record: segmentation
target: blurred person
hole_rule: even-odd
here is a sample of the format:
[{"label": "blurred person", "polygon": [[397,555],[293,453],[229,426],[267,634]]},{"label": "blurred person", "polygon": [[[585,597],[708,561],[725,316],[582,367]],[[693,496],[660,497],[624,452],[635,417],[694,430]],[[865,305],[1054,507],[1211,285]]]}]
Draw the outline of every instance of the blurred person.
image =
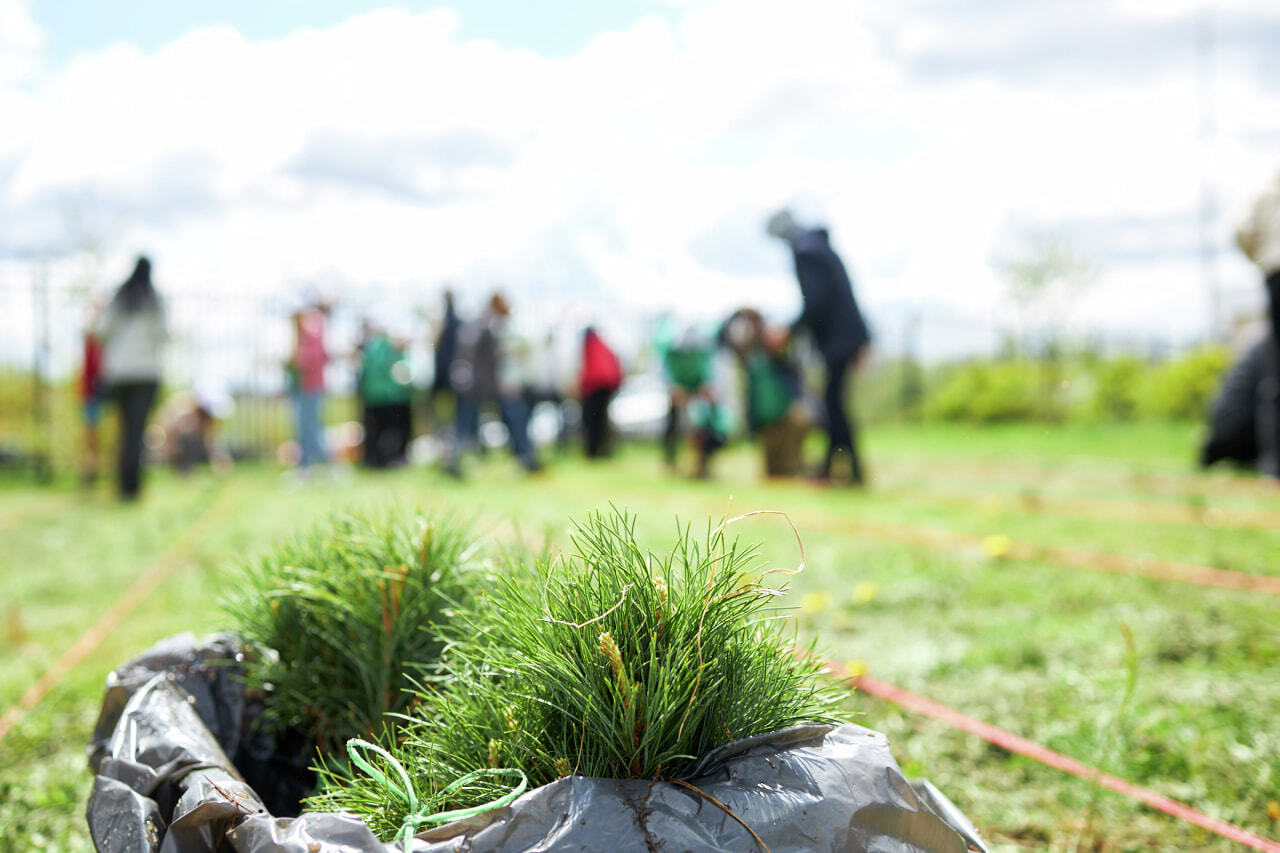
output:
[{"label": "blurred person", "polygon": [[82,360],[79,387],[84,433],[83,459],[81,465],[81,480],[84,485],[89,486],[96,482],[98,476],[99,454],[99,428],[102,410],[108,390],[102,376],[102,342],[96,330],[102,311],[100,306],[92,306],[89,321],[83,333],[82,348]]},{"label": "blurred person", "polygon": [[147,257],[140,256],[130,277],[120,285],[100,318],[97,334],[102,343],[102,378],[110,396],[119,407],[121,423],[118,459],[118,490],[122,499],[132,501],[139,497],[142,481],[144,431],[159,388],[163,347],[168,337],[164,307],[151,279],[151,263]]},{"label": "blurred person", "polygon": [[232,466],[231,453],[217,437],[218,422],[230,416],[235,404],[225,392],[206,386],[197,389],[194,393],[175,396],[165,406],[166,411],[161,417],[165,437],[161,452],[164,461],[185,477],[197,466],[207,464],[216,473],[226,473]]},{"label": "blurred person", "polygon": [[458,334],[463,324],[457,312],[455,304],[455,296],[452,289],[446,289],[443,295],[444,311],[433,344],[433,362],[434,370],[432,384],[428,392],[426,409],[430,424],[445,423],[444,416],[440,412],[439,398],[443,397],[451,401],[456,413],[457,396],[450,379],[450,368],[456,356]]},{"label": "blurred person", "polygon": [[294,334],[294,344],[286,366],[287,386],[294,410],[297,439],[300,453],[298,465],[301,472],[306,473],[312,465],[327,463],[327,455],[324,444],[322,419],[325,385],[325,369],[329,360],[325,345],[325,330],[329,306],[318,300],[304,300],[291,311]]},{"label": "blurred person", "polygon": [[465,447],[476,440],[482,406],[495,405],[508,432],[512,450],[524,468],[531,473],[542,469],[528,434],[528,416],[518,382],[513,381],[508,360],[508,322],[510,307],[502,293],[494,292],[480,317],[462,326],[458,334],[456,355],[450,367],[451,382],[458,398],[453,440],[445,458],[445,471],[456,478],[462,476],[461,459]]},{"label": "blurred person", "polygon": [[872,338],[856,302],[847,269],[831,246],[827,228],[806,229],[799,226],[787,209],[774,213],[765,226],[767,233],[785,242],[791,250],[802,298],[802,311],[791,327],[793,332],[803,329],[809,332],[823,359],[826,373],[823,396],[828,444],[824,460],[816,475],[825,481],[831,478],[834,464],[840,454],[848,454],[851,485],[862,485],[864,474],[856,443],[855,423],[847,410],[846,389],[850,373],[864,358]]},{"label": "blurred person", "polygon": [[1270,364],[1263,366],[1258,392],[1261,398],[1258,410],[1258,468],[1261,473],[1274,478],[1280,478],[1280,173],[1278,173],[1255,201],[1249,212],[1236,230],[1236,240],[1243,253],[1260,268],[1268,298],[1268,319],[1273,345],[1270,349]]},{"label": "blurred person", "polygon": [[538,405],[545,404],[552,406],[557,418],[556,446],[559,451],[567,446],[569,434],[569,420],[565,414],[566,396],[561,357],[558,350],[556,333],[553,329],[547,331],[539,346],[534,346],[528,357],[528,374],[522,395],[531,418]]},{"label": "blurred person", "polygon": [[746,413],[749,432],[758,436],[763,450],[765,474],[770,477],[795,476],[801,472],[803,441],[811,421],[804,405],[801,370],[787,352],[787,335],[785,330],[768,327],[759,311],[744,307],[732,314],[721,329],[721,340],[738,358],[746,378]]},{"label": "blurred person", "polygon": [[361,348],[357,388],[363,407],[364,445],[363,462],[369,468],[384,468],[405,464],[412,431],[412,416],[411,407],[412,387],[404,342],[393,340],[384,327],[367,322],[365,339]]},{"label": "blurred person", "polygon": [[709,476],[710,459],[715,452],[727,443],[728,429],[727,414],[720,402],[712,381],[715,356],[715,337],[694,324],[679,330],[671,318],[665,318],[659,325],[655,340],[655,346],[669,390],[669,406],[664,435],[664,458],[669,469],[676,469],[680,437],[686,423],[690,428],[692,442],[697,453],[695,476],[702,479]]},{"label": "blurred person", "polygon": [[611,448],[611,441],[608,409],[611,401],[623,382],[623,371],[619,359],[592,325],[584,330],[581,368],[578,379],[578,388],[582,410],[582,423],[586,457],[594,459],[608,455]]}]

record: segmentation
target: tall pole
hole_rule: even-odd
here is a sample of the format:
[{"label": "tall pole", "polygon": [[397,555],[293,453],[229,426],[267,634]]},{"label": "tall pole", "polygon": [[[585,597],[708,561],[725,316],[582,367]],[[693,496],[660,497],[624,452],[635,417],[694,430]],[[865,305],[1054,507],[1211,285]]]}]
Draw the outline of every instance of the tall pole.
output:
[{"label": "tall pole", "polygon": [[33,321],[32,417],[34,430],[33,472],[37,481],[43,483],[48,482],[52,477],[51,449],[52,445],[52,429],[48,396],[47,380],[50,357],[48,287],[49,272],[47,260],[41,260],[37,265],[33,279]]},{"label": "tall pole", "polygon": [[1195,22],[1195,34],[1199,125],[1198,133],[1202,158],[1198,207],[1198,237],[1201,274],[1208,305],[1208,321],[1207,338],[1211,342],[1221,339],[1225,332],[1217,270],[1217,252],[1213,231],[1216,223],[1217,201],[1213,178],[1216,128],[1214,101],[1214,86],[1213,63],[1214,37],[1212,0],[1208,0],[1197,11]]}]

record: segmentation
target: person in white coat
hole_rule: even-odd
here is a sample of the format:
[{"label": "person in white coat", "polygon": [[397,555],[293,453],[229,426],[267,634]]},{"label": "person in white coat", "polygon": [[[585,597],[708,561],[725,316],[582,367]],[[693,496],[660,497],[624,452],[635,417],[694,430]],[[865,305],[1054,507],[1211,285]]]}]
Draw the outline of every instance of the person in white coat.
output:
[{"label": "person in white coat", "polygon": [[1277,345],[1273,350],[1278,355],[1269,370],[1264,370],[1265,379],[1258,389],[1263,402],[1259,407],[1259,471],[1272,477],[1280,478],[1280,173],[1279,172],[1257,199],[1236,232],[1237,243],[1246,256],[1260,268],[1267,292],[1270,333]]},{"label": "person in white coat", "polygon": [[123,500],[135,500],[140,493],[142,478],[143,439],[146,424],[158,392],[164,343],[168,337],[163,304],[151,281],[151,263],[146,257],[139,257],[132,274],[116,291],[99,322],[98,335],[102,342],[102,377],[111,399],[119,406],[121,421],[118,458],[118,491]]}]

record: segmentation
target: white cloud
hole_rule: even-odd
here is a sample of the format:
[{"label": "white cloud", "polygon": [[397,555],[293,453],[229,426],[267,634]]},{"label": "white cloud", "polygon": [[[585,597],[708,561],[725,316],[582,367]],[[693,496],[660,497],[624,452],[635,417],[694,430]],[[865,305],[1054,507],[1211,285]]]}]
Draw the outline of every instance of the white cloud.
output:
[{"label": "white cloud", "polygon": [[[111,231],[114,271],[137,246],[154,251],[160,275],[170,287],[268,288],[337,270],[350,282],[456,282],[478,290],[502,282],[518,294],[553,288],[647,310],[666,304],[701,313],[753,302],[786,314],[797,302],[786,255],[760,233],[763,214],[786,200],[830,222],[869,308],[914,303],[996,316],[1004,287],[989,265],[993,248],[1019,225],[1194,217],[1205,173],[1221,188],[1214,237],[1225,243],[1230,217],[1272,165],[1280,102],[1239,63],[1221,62],[1214,142],[1199,135],[1195,73],[1123,73],[1123,69],[1038,78],[997,64],[973,66],[973,50],[1006,51],[1028,35],[1072,34],[1072,10],[1059,3],[1042,20],[1027,12],[960,29],[937,7],[804,0],[788,5],[739,0],[679,3],[558,61],[460,36],[457,13],[384,11],[258,43],[226,27],[195,30],[151,53],[121,44],[33,78],[43,37],[16,0],[0,0],[0,56],[25,56],[15,72],[0,63],[0,108],[20,118],[0,140],[0,224],[32,245],[67,244],[59,208],[73,207]],[[1183,319],[1155,324],[1188,329],[1201,319],[1199,266],[1159,259],[1115,263],[1097,292],[1134,293],[1158,280],[1172,294],[1161,307]],[[1131,4],[1093,17],[1090,27],[1166,25],[1178,16]],[[1223,277],[1233,287],[1252,287],[1247,268],[1225,264]]]},{"label": "white cloud", "polygon": [[0,0],[0,86],[21,82],[37,70],[39,53],[44,41],[44,34],[31,16],[23,0]]}]

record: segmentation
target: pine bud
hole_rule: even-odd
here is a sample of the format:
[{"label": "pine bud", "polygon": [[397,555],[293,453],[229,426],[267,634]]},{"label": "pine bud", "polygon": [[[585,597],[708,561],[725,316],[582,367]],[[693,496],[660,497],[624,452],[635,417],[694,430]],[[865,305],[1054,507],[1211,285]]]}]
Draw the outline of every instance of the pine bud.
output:
[{"label": "pine bud", "polygon": [[600,653],[606,658],[620,684],[625,683],[622,656],[619,648],[609,632],[600,632],[598,640]]},{"label": "pine bud", "polygon": [[490,739],[488,742],[488,766],[491,768],[498,768],[500,765],[500,742],[496,739]]}]

